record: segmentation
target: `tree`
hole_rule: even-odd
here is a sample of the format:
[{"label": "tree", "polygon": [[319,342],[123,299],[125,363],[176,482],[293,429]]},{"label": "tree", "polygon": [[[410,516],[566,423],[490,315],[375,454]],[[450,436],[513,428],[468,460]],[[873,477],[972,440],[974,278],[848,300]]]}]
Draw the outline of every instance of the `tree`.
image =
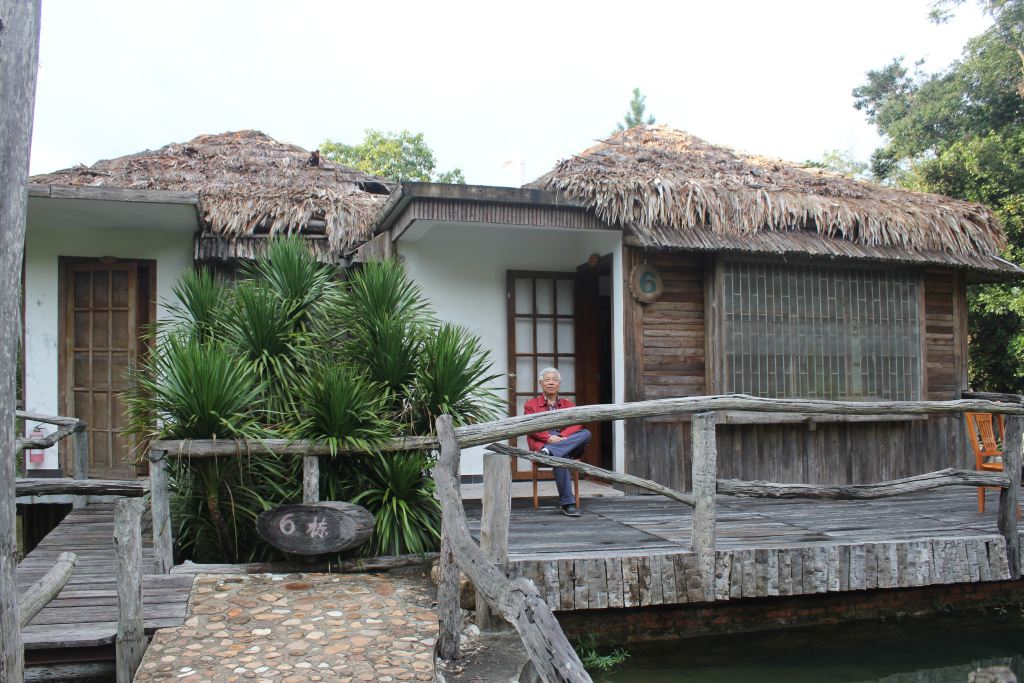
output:
[{"label": "tree", "polygon": [[823,153],[821,159],[805,161],[805,167],[824,169],[854,179],[865,180],[870,177],[869,164],[854,159],[851,152],[834,149]]},{"label": "tree", "polygon": [[[853,91],[855,105],[882,134],[885,143],[872,154],[872,171],[877,178],[922,191],[934,192],[990,206],[1003,223],[1009,242],[1003,256],[1018,262],[1024,254],[1024,103],[1018,90],[1021,79],[1021,57],[1000,20],[1021,14],[1024,0],[981,2],[994,18],[994,25],[968,42],[959,59],[942,72],[928,74],[906,67],[902,58],[867,74],[867,81]],[[970,318],[970,383],[975,389],[1024,393],[1024,288],[1012,285],[973,286],[969,294]],[[960,1],[937,3],[937,7],[960,5]]]},{"label": "tree", "polygon": [[644,119],[646,108],[645,102],[647,98],[642,94],[639,88],[634,87],[629,111],[625,114],[623,122],[617,124],[617,130],[622,131],[643,124],[655,124],[655,117],[648,115],[646,121]]},{"label": "tree", "polygon": [[443,172],[437,172],[435,155],[426,143],[422,133],[414,134],[405,129],[398,133],[367,129],[363,141],[355,146],[329,140],[325,141],[320,147],[321,154],[328,159],[396,182],[411,181],[454,183],[466,183],[462,171],[458,168]]}]

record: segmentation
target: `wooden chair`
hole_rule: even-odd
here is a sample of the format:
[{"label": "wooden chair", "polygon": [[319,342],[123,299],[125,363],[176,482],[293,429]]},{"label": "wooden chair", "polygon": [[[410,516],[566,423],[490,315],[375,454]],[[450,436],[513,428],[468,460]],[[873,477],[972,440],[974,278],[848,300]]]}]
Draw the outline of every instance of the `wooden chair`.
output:
[{"label": "wooden chair", "polygon": [[[976,469],[982,471],[1003,471],[1002,448],[1004,429],[1004,419],[1002,414],[995,416],[990,413],[969,413],[965,413],[970,442],[975,456]],[[992,488],[999,491],[998,487],[978,487],[978,512],[983,513],[985,509],[985,498],[986,490]]]},{"label": "wooden chair", "polygon": [[[535,462],[531,462],[532,468],[533,500],[533,505],[534,509],[539,509],[538,482],[538,473],[540,469],[554,469],[545,465],[541,465]],[[576,505],[578,508],[580,504],[579,481],[579,472],[575,470],[571,470]]]}]

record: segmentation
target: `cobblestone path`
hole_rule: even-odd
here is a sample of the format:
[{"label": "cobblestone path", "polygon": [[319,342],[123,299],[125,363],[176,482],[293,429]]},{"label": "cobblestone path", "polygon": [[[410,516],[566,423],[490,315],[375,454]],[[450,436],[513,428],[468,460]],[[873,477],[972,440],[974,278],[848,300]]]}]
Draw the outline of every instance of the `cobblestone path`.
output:
[{"label": "cobblestone path", "polygon": [[432,650],[437,631],[437,618],[432,606],[435,590],[426,575],[398,576],[387,574],[297,575],[198,576],[189,605],[189,616],[181,627],[161,630],[155,635],[134,681],[138,682],[171,681],[224,683],[238,681],[293,683],[308,681],[432,681]]}]

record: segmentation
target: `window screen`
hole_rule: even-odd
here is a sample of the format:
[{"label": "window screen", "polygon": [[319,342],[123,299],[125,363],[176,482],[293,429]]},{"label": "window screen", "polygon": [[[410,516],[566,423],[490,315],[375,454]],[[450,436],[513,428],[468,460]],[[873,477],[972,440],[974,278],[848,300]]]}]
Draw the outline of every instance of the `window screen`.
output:
[{"label": "window screen", "polygon": [[775,398],[815,398],[831,400],[917,400],[920,396],[920,346],[918,282],[915,274],[884,270],[793,266],[783,264],[726,262],[723,289],[724,337],[724,387],[726,391]]}]

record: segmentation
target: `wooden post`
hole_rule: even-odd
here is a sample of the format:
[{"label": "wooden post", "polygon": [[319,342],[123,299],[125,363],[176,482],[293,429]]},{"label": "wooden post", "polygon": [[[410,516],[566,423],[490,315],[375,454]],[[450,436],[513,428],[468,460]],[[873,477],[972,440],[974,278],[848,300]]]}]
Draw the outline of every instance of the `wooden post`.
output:
[{"label": "wooden post", "polygon": [[[505,455],[491,452],[484,454],[483,467],[483,487],[480,544],[483,554],[504,572],[508,561],[508,537],[511,499],[511,459]],[[476,597],[476,613],[477,623],[481,630],[507,630],[509,624],[489,608],[482,595],[478,593]]]},{"label": "wooden post", "polygon": [[[83,427],[73,433],[73,479],[85,480],[89,478],[89,443],[87,427],[83,425]],[[73,507],[78,508],[85,507],[88,502],[88,497],[84,495],[80,496],[75,496],[73,500]]]},{"label": "wooden post", "polygon": [[1024,432],[1024,418],[1016,415],[1007,415],[1005,419],[1005,427],[1003,447],[1003,457],[1004,473],[1009,477],[1009,487],[1000,490],[998,518],[998,528],[1006,541],[1007,555],[1011,579],[1021,578],[1020,546],[1017,513],[1020,497],[1020,490],[1022,471],[1022,432]]},{"label": "wooden post", "polygon": [[319,456],[313,455],[307,455],[303,457],[303,503],[316,503],[320,501],[319,484],[320,471],[319,464]]},{"label": "wooden post", "polygon": [[438,638],[438,654],[442,659],[453,660],[459,658],[459,641],[461,632],[460,574],[455,558],[449,531],[442,523],[440,555],[439,559],[438,602],[439,631]]},{"label": "wooden post", "polygon": [[160,574],[169,573],[173,565],[173,540],[169,502],[170,498],[168,474],[168,452],[161,450],[151,450],[149,453],[150,465],[151,511],[152,518],[155,571]]},{"label": "wooden post", "polygon": [[710,601],[714,599],[716,527],[715,499],[717,483],[716,413],[700,413],[693,416],[691,424],[692,464],[692,478],[695,503],[693,515],[692,549],[696,556],[703,584],[704,599]]},{"label": "wooden post", "polygon": [[27,185],[39,49],[39,33],[41,0],[0,0],[0,148],[0,322],[0,444],[0,591],[0,682],[21,682],[24,675],[24,653],[18,618],[16,515],[15,493],[17,438],[15,427],[17,350],[21,339],[20,318],[20,298],[27,205]]},{"label": "wooden post", "polygon": [[140,498],[119,498],[115,502],[114,539],[117,561],[118,627],[116,639],[116,683],[131,683],[144,655],[146,644],[142,613],[142,557],[141,522],[143,503]]}]

